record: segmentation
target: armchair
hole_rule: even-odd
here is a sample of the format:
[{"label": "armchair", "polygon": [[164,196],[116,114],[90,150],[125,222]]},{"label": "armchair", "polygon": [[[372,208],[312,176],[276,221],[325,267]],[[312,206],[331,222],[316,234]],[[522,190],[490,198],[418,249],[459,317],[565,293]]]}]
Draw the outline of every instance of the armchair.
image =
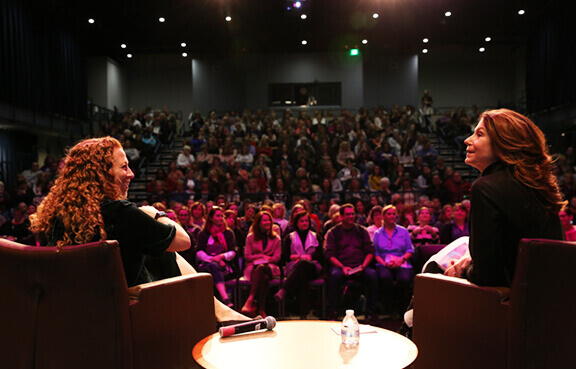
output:
[{"label": "armchair", "polygon": [[511,288],[480,287],[462,279],[430,274],[419,274],[415,280],[414,305],[414,323],[413,338],[420,351],[414,367],[418,369],[451,368],[507,368],[511,369],[538,368],[559,368],[572,367],[574,362],[573,347],[576,342],[576,318],[573,312],[576,307],[576,275],[573,271],[576,264],[576,243],[572,242],[537,239],[522,239],[519,245],[516,271]]},{"label": "armchair", "polygon": [[62,248],[26,246],[0,238],[0,327],[0,355],[2,366],[12,368],[187,368],[195,366],[191,352],[194,345],[202,338],[216,331],[211,276],[203,273],[167,279],[127,289],[117,241],[104,241]]}]

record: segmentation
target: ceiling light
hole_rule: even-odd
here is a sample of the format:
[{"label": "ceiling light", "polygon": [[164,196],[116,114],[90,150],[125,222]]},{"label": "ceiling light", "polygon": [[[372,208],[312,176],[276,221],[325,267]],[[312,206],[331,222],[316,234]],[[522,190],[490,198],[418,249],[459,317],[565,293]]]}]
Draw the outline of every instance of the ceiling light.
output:
[{"label": "ceiling light", "polygon": [[424,54],[428,53],[428,49],[423,49],[422,52]]},{"label": "ceiling light", "polygon": [[307,15],[306,14],[302,14],[301,17],[302,21],[303,20],[307,19]]},{"label": "ceiling light", "polygon": [[366,45],[368,42],[368,40],[367,39],[363,39],[362,42],[362,44]]},{"label": "ceiling light", "polygon": [[522,9],[518,11],[519,16],[520,15],[524,15],[525,14],[525,10]]},{"label": "ceiling light", "polygon": [[127,46],[126,44],[121,44],[121,46],[120,44],[121,48],[125,49]]},{"label": "ceiling light", "polygon": [[226,16],[225,20],[228,22],[230,22],[232,20],[231,16]]},{"label": "ceiling light", "polygon": [[182,42],[184,43],[181,43],[181,47],[186,47],[187,46],[186,43]]},{"label": "ceiling light", "polygon": [[296,8],[300,8],[301,7],[301,3],[302,2],[298,1],[294,3],[294,7]]},{"label": "ceiling light", "polygon": [[379,17],[379,14],[377,13],[375,13],[371,16],[375,19]]},{"label": "ceiling light", "polygon": [[485,40],[486,42],[490,42],[491,41],[491,37],[486,37]]},{"label": "ceiling light", "polygon": [[447,11],[445,14],[446,17],[449,17],[453,14],[449,11]]},{"label": "ceiling light", "polygon": [[127,56],[128,58],[132,58],[132,54],[127,54]]},{"label": "ceiling light", "polygon": [[183,57],[187,57],[189,55],[185,52],[183,52],[182,55]]},{"label": "ceiling light", "polygon": [[165,22],[165,18],[164,17],[160,17],[159,20],[159,22],[164,23]]},{"label": "ceiling light", "polygon": [[95,23],[95,20],[93,18],[89,18],[88,21],[88,23],[93,24]]},{"label": "ceiling light", "polygon": [[485,48],[484,47],[480,47],[479,50],[481,52],[485,52]]},{"label": "ceiling light", "polygon": [[307,43],[307,40],[302,40],[301,44],[302,42],[302,45],[307,45],[308,41]]},{"label": "ceiling light", "polygon": [[422,43],[428,43],[429,41],[429,39],[428,38],[424,38],[422,41],[424,42]]}]

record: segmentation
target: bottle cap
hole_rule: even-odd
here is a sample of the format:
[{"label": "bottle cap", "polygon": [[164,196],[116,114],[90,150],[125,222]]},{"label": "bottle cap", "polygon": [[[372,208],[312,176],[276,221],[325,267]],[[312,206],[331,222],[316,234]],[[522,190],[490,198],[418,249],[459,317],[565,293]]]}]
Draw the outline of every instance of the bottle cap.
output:
[{"label": "bottle cap", "polygon": [[354,315],[354,311],[353,309],[350,309],[346,310],[346,315]]}]

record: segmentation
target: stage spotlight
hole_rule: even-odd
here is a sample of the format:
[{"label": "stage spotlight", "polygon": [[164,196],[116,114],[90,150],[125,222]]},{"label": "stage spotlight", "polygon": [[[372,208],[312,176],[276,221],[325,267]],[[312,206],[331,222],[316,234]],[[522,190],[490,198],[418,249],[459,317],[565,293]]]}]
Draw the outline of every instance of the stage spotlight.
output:
[{"label": "stage spotlight", "polygon": [[121,44],[121,46],[120,44],[121,48],[125,49],[127,46],[126,44]]},{"label": "stage spotlight", "polygon": [[93,18],[89,18],[88,21],[88,23],[93,24],[95,23],[95,20]]}]

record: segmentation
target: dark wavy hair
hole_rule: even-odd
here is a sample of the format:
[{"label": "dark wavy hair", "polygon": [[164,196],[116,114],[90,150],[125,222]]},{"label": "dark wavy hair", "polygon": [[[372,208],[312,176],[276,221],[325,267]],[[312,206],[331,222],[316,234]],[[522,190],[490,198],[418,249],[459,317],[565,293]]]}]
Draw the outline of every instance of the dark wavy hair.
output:
[{"label": "dark wavy hair", "polygon": [[483,121],[491,142],[493,151],[499,159],[510,167],[514,177],[523,184],[538,191],[544,201],[543,205],[557,213],[566,203],[562,198],[556,178],[552,172],[553,161],[548,149],[545,136],[541,130],[528,118],[518,113],[508,109],[488,110],[480,115],[479,121]]}]

